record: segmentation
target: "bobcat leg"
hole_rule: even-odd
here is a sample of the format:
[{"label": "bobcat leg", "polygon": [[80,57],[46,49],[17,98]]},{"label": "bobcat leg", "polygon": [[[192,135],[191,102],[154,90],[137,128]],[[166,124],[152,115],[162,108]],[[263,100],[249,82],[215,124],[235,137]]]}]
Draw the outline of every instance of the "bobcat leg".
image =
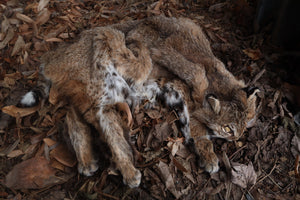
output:
[{"label": "bobcat leg", "polygon": [[83,123],[73,107],[71,107],[67,114],[66,119],[67,124],[68,128],[68,133],[70,137],[71,141],[71,143],[76,153],[76,155],[78,162],[78,171],[83,174],[87,176],[91,176],[98,168],[97,161],[94,157],[94,155],[92,149],[92,140],[89,127],[84,122]]},{"label": "bobcat leg", "polygon": [[[154,49],[156,48],[151,49],[152,51],[152,55],[153,61],[162,66],[172,73],[176,75],[188,85],[193,91],[192,95],[194,99],[199,102],[202,102],[206,90],[208,86],[208,81],[206,75],[205,67],[200,63],[194,63],[190,61],[177,51],[171,48],[160,47],[160,49]],[[188,67],[182,67],[184,66],[190,66]]]},{"label": "bobcat leg", "polygon": [[116,165],[118,170],[120,170],[123,177],[123,182],[132,188],[134,187],[138,187],[140,183],[141,179],[141,175],[140,171],[135,168],[133,164],[133,156],[132,151],[130,146],[126,140],[123,134],[123,129],[121,125],[121,118],[113,107],[108,105],[105,105],[100,108],[98,115],[104,136],[105,139],[111,150],[112,154],[112,159]]},{"label": "bobcat leg", "polygon": [[197,161],[199,166],[199,167],[203,167],[205,170],[206,171],[210,173],[214,173],[218,171],[219,169],[218,163],[218,159],[215,153],[214,154],[213,146],[212,142],[208,139],[204,138],[199,138],[201,139],[195,139],[195,144],[197,148],[199,157]]},{"label": "bobcat leg", "polygon": [[214,173],[218,171],[219,170],[218,161],[219,163],[218,158],[215,153],[214,151],[213,144],[206,136],[206,131],[207,131],[205,126],[192,117],[191,118],[191,135],[195,142],[190,145],[191,149],[196,155],[198,166],[204,168],[206,172],[213,173]]}]

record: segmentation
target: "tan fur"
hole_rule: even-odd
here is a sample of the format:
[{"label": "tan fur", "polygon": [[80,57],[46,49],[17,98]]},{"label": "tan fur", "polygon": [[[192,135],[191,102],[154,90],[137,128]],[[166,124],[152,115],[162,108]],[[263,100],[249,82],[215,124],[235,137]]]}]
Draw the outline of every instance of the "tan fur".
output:
[{"label": "tan fur", "polygon": [[[99,101],[103,96],[105,72],[102,68],[112,63],[119,73],[126,81],[131,82],[139,87],[148,79],[155,79],[164,78],[167,82],[171,82],[176,89],[181,91],[190,111],[191,121],[190,119],[191,134],[194,139],[200,159],[199,164],[209,172],[214,172],[218,170],[218,160],[213,150],[212,142],[206,137],[208,128],[212,129],[218,136],[230,139],[236,139],[240,137],[250,119],[255,111],[255,96],[248,100],[246,93],[242,89],[246,86],[243,82],[238,80],[225,68],[224,64],[213,55],[209,43],[201,29],[190,20],[182,18],[180,19],[160,17],[155,17],[139,21],[135,21],[104,27],[95,28],[82,33],[78,41],[70,45],[62,46],[55,51],[46,54],[43,58],[44,74],[58,90],[61,98],[68,100],[71,108],[67,116],[67,121],[71,138],[75,135],[85,138],[87,146],[75,148],[80,170],[88,174],[94,163],[94,156],[86,156],[91,153],[88,144],[90,136],[83,120],[95,126],[98,131],[103,133],[106,141],[112,152],[112,159],[122,174],[124,182],[132,187],[139,186],[141,174],[133,165],[133,157],[130,147],[125,139],[119,113],[110,105],[104,106],[99,116]],[[221,134],[225,124],[234,124],[235,132],[230,134]],[[217,101],[214,105],[206,99],[211,93]],[[217,114],[215,105],[219,106]],[[77,130],[82,127],[82,133]],[[82,115],[82,121],[78,115]]]},{"label": "tan fur", "polygon": [[[175,83],[175,87],[180,88],[185,88],[183,93],[191,114],[191,134],[195,141],[196,146],[202,157],[201,165],[205,167],[210,172],[218,170],[218,160],[212,149],[212,145],[203,145],[203,143],[210,143],[209,139],[203,139],[207,132],[207,127],[213,130],[218,136],[223,137],[229,140],[236,140],[242,135],[247,125],[255,116],[256,102],[255,93],[248,98],[244,89],[246,86],[243,81],[238,80],[227,70],[222,62],[213,55],[210,45],[200,27],[194,24],[191,20],[183,18],[177,19],[173,18],[155,17],[134,23],[130,22],[123,24],[112,25],[126,34],[126,40],[137,39],[143,42],[150,49],[152,61],[154,66],[150,77],[154,79],[164,78]],[[235,130],[232,134],[223,133],[222,128],[228,124],[232,125]],[[211,93],[219,100],[212,105],[208,98]]]}]

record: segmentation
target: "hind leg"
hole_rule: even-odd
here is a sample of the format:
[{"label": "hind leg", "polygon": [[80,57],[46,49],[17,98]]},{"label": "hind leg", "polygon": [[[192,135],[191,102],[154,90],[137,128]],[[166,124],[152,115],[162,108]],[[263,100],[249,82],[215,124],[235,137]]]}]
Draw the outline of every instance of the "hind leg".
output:
[{"label": "hind leg", "polygon": [[102,130],[105,140],[110,148],[112,153],[112,159],[115,164],[117,168],[121,173],[123,177],[123,182],[131,188],[138,187],[140,183],[141,179],[141,175],[140,171],[135,168],[133,162],[133,155],[132,150],[125,137],[124,136],[122,125],[122,120],[120,116],[112,105],[103,105],[98,112],[98,116]]},{"label": "hind leg", "polygon": [[66,119],[67,124],[68,128],[68,132],[71,142],[72,145],[76,153],[76,155],[78,162],[78,171],[83,174],[87,176],[91,176],[98,168],[97,161],[94,156],[94,154],[92,148],[92,138],[90,133],[90,129],[86,123],[84,123],[77,113],[75,109],[71,107],[67,114]]}]

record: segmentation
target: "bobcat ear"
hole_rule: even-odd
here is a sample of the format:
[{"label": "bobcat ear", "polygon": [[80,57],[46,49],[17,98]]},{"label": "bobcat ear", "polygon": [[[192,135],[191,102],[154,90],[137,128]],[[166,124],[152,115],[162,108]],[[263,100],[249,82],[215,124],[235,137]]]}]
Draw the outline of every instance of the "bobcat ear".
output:
[{"label": "bobcat ear", "polygon": [[216,114],[219,114],[221,107],[220,102],[217,98],[217,97],[211,94],[210,95],[206,95],[208,96],[206,97],[208,102],[213,110]]},{"label": "bobcat ear", "polygon": [[242,89],[247,93],[247,97],[248,101],[251,100],[253,100],[253,98],[256,98],[256,93],[260,92],[259,88],[257,87],[247,87]]},{"label": "bobcat ear", "polygon": [[247,94],[247,105],[248,109],[247,120],[247,126],[248,128],[253,126],[256,120],[256,97],[257,99],[256,93],[260,92],[260,90],[256,87],[250,87],[248,88],[244,88]]}]

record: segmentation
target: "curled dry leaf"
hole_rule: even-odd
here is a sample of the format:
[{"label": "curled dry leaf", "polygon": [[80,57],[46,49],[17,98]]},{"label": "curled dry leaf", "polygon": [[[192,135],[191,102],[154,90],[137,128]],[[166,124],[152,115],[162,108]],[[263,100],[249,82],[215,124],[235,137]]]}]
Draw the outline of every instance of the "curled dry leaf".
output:
[{"label": "curled dry leaf", "polygon": [[19,13],[16,14],[17,19],[18,19],[27,23],[31,23],[29,24],[34,23],[34,20],[33,20],[29,17],[23,14]]},{"label": "curled dry leaf", "polygon": [[255,49],[246,49],[242,51],[244,52],[244,53],[253,60],[259,60],[262,56],[262,54],[260,50],[258,49],[253,50]]},{"label": "curled dry leaf", "polygon": [[157,165],[161,173],[163,180],[165,183],[166,188],[177,198],[175,199],[181,198],[179,197],[183,194],[180,191],[176,190],[176,189],[173,178],[170,172],[169,167],[167,164],[161,161],[160,161],[158,165]]},{"label": "curled dry leaf", "polygon": [[44,41],[48,42],[63,42],[63,40],[59,38],[49,38]]},{"label": "curled dry leaf", "polygon": [[42,10],[38,16],[37,21],[36,19],[36,24],[41,25],[45,24],[49,19],[51,14],[51,12],[46,8]]},{"label": "curled dry leaf", "polygon": [[24,152],[23,151],[18,149],[19,150],[14,150],[7,155],[7,157],[12,158],[14,158],[24,154]]},{"label": "curled dry leaf", "polygon": [[38,5],[37,10],[39,12],[43,10],[48,4],[50,0],[40,0]]},{"label": "curled dry leaf", "polygon": [[6,33],[6,32],[10,26],[9,21],[4,15],[4,18],[1,24],[1,31],[2,33]]},{"label": "curled dry leaf", "polygon": [[36,107],[24,108],[20,108],[13,105],[9,105],[11,106],[6,106],[1,109],[2,111],[3,112],[11,116],[16,118],[19,117],[24,117],[34,113],[35,112],[39,109],[40,105],[34,106]]},{"label": "curled dry leaf", "polygon": [[145,113],[152,119],[158,119],[162,117],[162,115],[158,110],[154,110],[150,109],[152,110],[147,110]]},{"label": "curled dry leaf", "polygon": [[50,147],[56,144],[57,142],[49,138],[44,138],[43,141]]},{"label": "curled dry leaf", "polygon": [[75,157],[69,150],[66,145],[59,144],[59,145],[50,152],[50,156],[54,158],[58,161],[64,165],[69,167],[73,167],[75,166],[77,161]]},{"label": "curled dry leaf", "polygon": [[257,177],[257,175],[253,167],[253,165],[251,161],[248,165],[237,163],[232,163],[232,171],[231,169],[232,177],[232,182],[237,185],[238,185],[243,188],[247,188],[248,185],[252,185],[256,183]]},{"label": "curled dry leaf", "polygon": [[19,35],[17,41],[16,41],[14,46],[12,52],[11,56],[13,56],[17,53],[22,49],[24,48],[25,44],[25,42],[22,36]]},{"label": "curled dry leaf", "polygon": [[0,50],[4,48],[11,40],[14,36],[14,32],[13,28],[9,28],[5,37],[3,41],[0,42]]},{"label": "curled dry leaf", "polygon": [[22,162],[14,166],[12,170],[8,173],[5,179],[5,185],[10,188],[17,189],[37,189],[42,188],[56,184],[60,184],[66,181],[67,181],[68,178],[64,178],[55,176],[56,170],[50,166],[48,161],[43,157],[36,157]]}]

